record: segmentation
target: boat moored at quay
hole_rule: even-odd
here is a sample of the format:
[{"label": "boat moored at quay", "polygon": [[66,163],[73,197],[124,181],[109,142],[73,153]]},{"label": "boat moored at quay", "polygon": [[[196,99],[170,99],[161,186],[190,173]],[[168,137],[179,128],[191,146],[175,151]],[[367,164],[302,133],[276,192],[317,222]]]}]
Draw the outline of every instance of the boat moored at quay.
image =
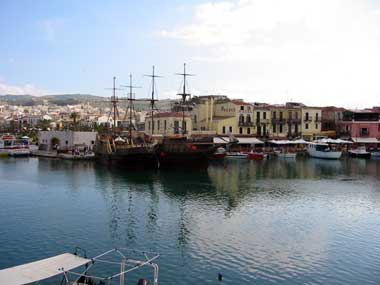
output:
[{"label": "boat moored at quay", "polygon": [[24,136],[20,139],[18,139],[13,135],[3,135],[0,139],[0,155],[5,156],[11,156],[16,157],[25,156],[29,156],[31,152],[30,150],[29,143],[29,137]]}]

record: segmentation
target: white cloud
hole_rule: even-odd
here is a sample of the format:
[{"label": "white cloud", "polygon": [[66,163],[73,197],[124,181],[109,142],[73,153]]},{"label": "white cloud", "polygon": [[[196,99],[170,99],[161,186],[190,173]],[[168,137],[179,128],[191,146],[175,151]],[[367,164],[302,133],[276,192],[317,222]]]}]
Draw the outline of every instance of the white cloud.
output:
[{"label": "white cloud", "polygon": [[[328,104],[343,105],[353,107],[380,104],[380,86],[378,78],[380,73],[380,11],[375,9],[365,0],[246,0],[232,1],[208,2],[195,7],[191,23],[161,33],[162,37],[176,39],[188,45],[193,51],[192,58],[200,64],[211,66],[215,65],[215,72],[222,77],[209,88],[223,90],[236,97],[243,97],[251,101],[283,102],[291,99],[311,104]],[[231,74],[221,73],[220,69],[231,70]]]},{"label": "white cloud", "polygon": [[40,96],[46,94],[46,91],[43,90],[36,87],[32,84],[26,84],[22,86],[10,85],[4,82],[0,81],[0,95],[8,95],[6,94],[13,95],[29,95]]}]

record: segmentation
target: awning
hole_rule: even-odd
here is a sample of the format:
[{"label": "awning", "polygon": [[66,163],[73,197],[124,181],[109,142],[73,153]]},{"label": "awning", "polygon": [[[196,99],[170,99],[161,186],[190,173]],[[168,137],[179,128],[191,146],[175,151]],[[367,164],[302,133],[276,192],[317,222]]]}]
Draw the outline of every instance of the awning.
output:
[{"label": "awning", "polygon": [[318,142],[330,144],[352,144],[352,142],[350,141],[348,141],[340,139],[323,138],[323,139],[318,140]]},{"label": "awning", "polygon": [[59,255],[45,259],[25,264],[1,270],[0,271],[0,284],[15,285],[19,285],[31,283],[47,279],[57,275],[61,274],[65,271],[71,270],[91,262],[91,260],[77,256],[73,254],[67,253]]},{"label": "awning", "polygon": [[298,139],[300,140],[292,140],[294,141],[286,140],[273,140],[269,141],[270,143],[280,145],[290,145],[303,144],[307,144],[309,143],[302,139]]},{"label": "awning", "polygon": [[[233,140],[237,140],[236,144],[264,144],[264,142],[256,138],[252,137],[233,137],[235,138],[230,138]],[[225,144],[230,143],[230,139],[229,137],[214,137],[213,139],[213,143],[218,144]]]},{"label": "awning", "polygon": [[352,141],[356,143],[371,144],[373,144],[380,143],[376,138],[362,138],[358,137],[356,138],[352,138]]}]

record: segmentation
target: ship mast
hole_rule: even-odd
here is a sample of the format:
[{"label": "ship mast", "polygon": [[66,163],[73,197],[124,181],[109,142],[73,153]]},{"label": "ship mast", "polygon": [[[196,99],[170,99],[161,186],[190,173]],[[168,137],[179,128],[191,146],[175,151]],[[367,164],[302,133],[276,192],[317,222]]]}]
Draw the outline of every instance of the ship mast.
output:
[{"label": "ship mast", "polygon": [[133,109],[134,109],[133,102],[135,100],[133,97],[133,89],[137,88],[141,88],[140,87],[132,85],[132,74],[130,74],[129,77],[129,85],[121,85],[121,87],[129,88],[129,96],[127,100],[129,101],[129,140],[129,144],[132,145],[132,130],[134,127],[132,123]]},{"label": "ship mast", "polygon": [[113,87],[111,88],[105,88],[107,89],[111,89],[113,92],[111,98],[112,109],[111,110],[108,119],[111,115],[112,112],[112,114],[113,119],[112,130],[113,135],[117,134],[116,133],[116,121],[118,114],[117,106],[118,102],[118,97],[116,97],[116,90],[121,90],[118,88],[116,88],[116,78],[114,75],[113,80]]},{"label": "ship mast", "polygon": [[195,75],[186,73],[186,63],[184,63],[183,69],[183,73],[177,73],[176,75],[184,76],[183,77],[183,88],[182,93],[179,93],[176,95],[181,96],[182,100],[181,104],[182,110],[182,134],[184,134],[186,133],[185,126],[185,106],[187,97],[191,98],[191,94],[190,93],[186,93],[186,77],[189,76],[193,76]]},{"label": "ship mast", "polygon": [[162,76],[155,75],[155,66],[153,66],[152,69],[152,74],[150,75],[144,75],[152,78],[152,90],[150,102],[151,106],[151,133],[153,136],[154,132],[154,127],[153,129],[154,123],[154,116],[153,118],[154,112],[154,103],[159,100],[155,99],[155,78],[158,78]]}]

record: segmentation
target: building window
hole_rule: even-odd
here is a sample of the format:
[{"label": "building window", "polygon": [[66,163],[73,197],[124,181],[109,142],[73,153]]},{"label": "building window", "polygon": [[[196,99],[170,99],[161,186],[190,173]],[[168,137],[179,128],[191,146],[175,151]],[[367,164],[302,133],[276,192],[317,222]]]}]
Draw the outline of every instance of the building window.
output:
[{"label": "building window", "polygon": [[256,118],[257,122],[260,122],[260,112],[257,112],[256,114]]},{"label": "building window", "polygon": [[241,126],[239,129],[239,134],[243,134],[243,130]]},{"label": "building window", "polygon": [[281,123],[279,126],[279,132],[282,133],[283,131],[283,126]]},{"label": "building window", "polygon": [[244,111],[244,106],[240,106],[240,110],[243,111]]},{"label": "building window", "polygon": [[272,115],[273,113],[273,119],[276,119],[276,111],[273,111]]},{"label": "building window", "polygon": [[280,116],[280,120],[283,120],[283,113],[284,112],[280,111],[279,116]]},{"label": "building window", "polygon": [[263,112],[263,119],[266,119],[266,112]]},{"label": "building window", "polygon": [[247,128],[247,134],[250,134],[250,128]]},{"label": "building window", "polygon": [[276,133],[276,124],[273,124],[273,133]]},{"label": "building window", "polygon": [[95,143],[95,141],[91,141],[91,144],[94,145]]},{"label": "building window", "polygon": [[226,127],[224,125],[222,128],[222,133],[225,134],[226,132]]},{"label": "building window", "polygon": [[292,117],[292,111],[288,111],[288,117],[291,121]]},{"label": "building window", "polygon": [[197,123],[197,117],[198,116],[194,115],[194,123]]},{"label": "building window", "polygon": [[229,132],[232,133],[232,126],[229,127]]},{"label": "building window", "polygon": [[167,128],[167,123],[165,119],[164,121],[164,130],[168,129]]},{"label": "building window", "polygon": [[298,119],[298,112],[295,112],[295,118]]},{"label": "building window", "polygon": [[368,136],[369,134],[369,129],[367,128],[361,128],[360,131],[360,135],[363,136]]},{"label": "building window", "polygon": [[246,118],[246,122],[249,123],[251,123],[251,116],[248,114]]},{"label": "building window", "polygon": [[151,128],[151,122],[149,120],[148,125],[148,130],[152,129]]},{"label": "building window", "polygon": [[65,144],[68,145],[68,141],[66,139]]},{"label": "building window", "polygon": [[309,129],[309,124],[307,122],[305,125],[305,129]]},{"label": "building window", "polygon": [[319,126],[317,125],[319,124],[315,124],[315,127],[317,130]]},{"label": "building window", "polygon": [[308,121],[309,119],[309,114],[307,111],[305,114],[305,120]]},{"label": "building window", "polygon": [[239,116],[239,121],[240,123],[244,123],[244,116],[242,115]]},{"label": "building window", "polygon": [[158,120],[157,123],[157,130],[161,129],[160,128],[160,120]]},{"label": "building window", "polygon": [[175,134],[179,134],[179,121],[174,121],[174,132]]},{"label": "building window", "polygon": [[315,120],[318,121],[319,115],[319,113],[316,113],[315,115],[315,117],[316,115]]}]

